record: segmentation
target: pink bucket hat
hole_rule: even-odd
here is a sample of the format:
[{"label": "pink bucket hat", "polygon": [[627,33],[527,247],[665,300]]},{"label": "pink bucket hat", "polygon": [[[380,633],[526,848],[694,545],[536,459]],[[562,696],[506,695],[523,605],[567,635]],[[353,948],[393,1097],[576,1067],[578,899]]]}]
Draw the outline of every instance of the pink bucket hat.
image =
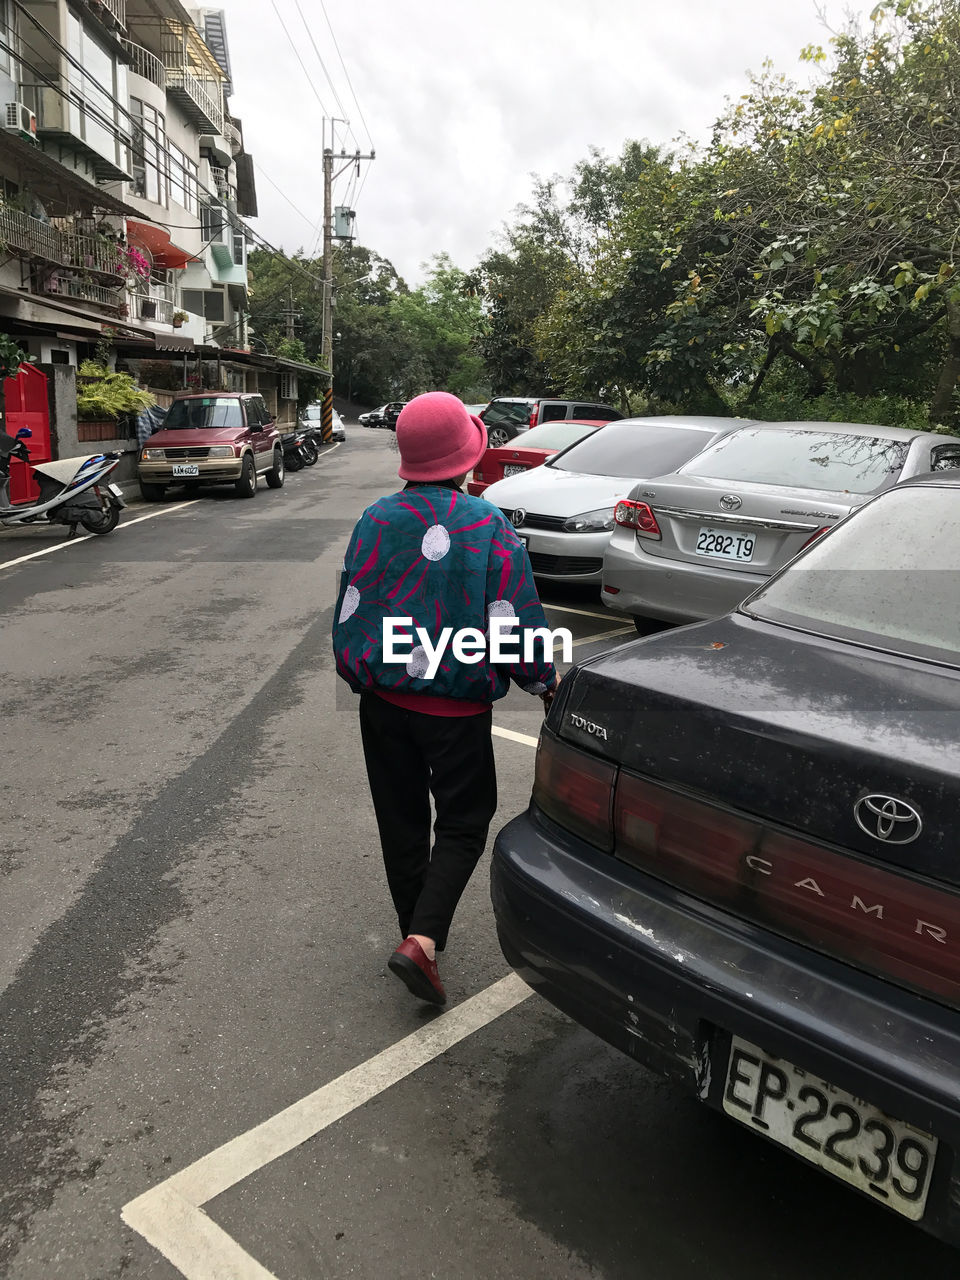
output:
[{"label": "pink bucket hat", "polygon": [[419,396],[409,402],[400,413],[396,423],[396,438],[401,457],[399,476],[405,480],[424,482],[450,480],[471,471],[487,448],[487,432],[482,420],[468,412],[462,401],[454,395],[443,392],[431,392]]}]

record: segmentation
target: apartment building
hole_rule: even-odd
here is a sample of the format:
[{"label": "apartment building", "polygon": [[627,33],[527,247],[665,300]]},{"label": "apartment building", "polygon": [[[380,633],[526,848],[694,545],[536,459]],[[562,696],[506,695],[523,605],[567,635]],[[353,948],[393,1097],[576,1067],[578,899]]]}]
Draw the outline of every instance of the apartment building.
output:
[{"label": "apartment building", "polygon": [[[0,272],[0,326],[20,337],[31,354],[43,362],[75,364],[108,325],[116,331],[116,349],[124,356],[247,349],[247,233],[242,218],[257,214],[252,160],[244,151],[241,123],[230,115],[231,72],[224,14],[218,9],[188,9],[177,0],[0,0],[0,236],[7,251]],[[246,377],[242,371],[227,375],[237,383]]]}]

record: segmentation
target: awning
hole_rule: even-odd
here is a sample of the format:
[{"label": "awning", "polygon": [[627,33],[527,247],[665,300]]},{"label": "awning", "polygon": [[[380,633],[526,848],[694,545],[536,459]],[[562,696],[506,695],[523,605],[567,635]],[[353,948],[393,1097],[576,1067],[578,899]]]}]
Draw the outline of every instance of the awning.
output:
[{"label": "awning", "polygon": [[134,208],[62,164],[54,155],[46,153],[36,144],[22,140],[13,133],[0,129],[0,157],[13,172],[6,175],[22,184],[27,184],[44,203],[48,212],[54,214],[71,214],[76,211],[76,207],[98,209],[114,215],[124,215],[138,212]]},{"label": "awning", "polygon": [[127,237],[129,242],[148,250],[155,265],[167,269],[181,269],[191,262],[197,260],[195,256],[173,244],[170,233],[164,228],[156,225],[127,219]]},{"label": "awning", "polygon": [[157,350],[186,352],[195,350],[195,343],[193,338],[156,333],[155,338],[155,346]]}]

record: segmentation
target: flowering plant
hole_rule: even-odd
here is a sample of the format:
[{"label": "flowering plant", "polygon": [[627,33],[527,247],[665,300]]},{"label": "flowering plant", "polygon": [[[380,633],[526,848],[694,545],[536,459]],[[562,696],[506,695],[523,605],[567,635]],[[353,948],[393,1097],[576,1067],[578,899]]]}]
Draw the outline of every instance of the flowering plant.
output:
[{"label": "flowering plant", "polygon": [[123,274],[133,274],[143,279],[149,278],[151,271],[151,264],[144,254],[134,247],[120,248],[119,268]]}]

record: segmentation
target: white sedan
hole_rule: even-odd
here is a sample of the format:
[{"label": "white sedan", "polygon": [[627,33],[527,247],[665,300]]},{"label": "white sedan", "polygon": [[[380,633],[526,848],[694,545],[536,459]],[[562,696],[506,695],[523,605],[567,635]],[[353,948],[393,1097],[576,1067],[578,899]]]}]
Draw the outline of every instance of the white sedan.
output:
[{"label": "white sedan", "polygon": [[698,416],[665,416],[619,420],[588,436],[531,471],[495,482],[484,491],[483,498],[496,504],[511,520],[528,551],[535,577],[600,584],[604,553],[614,527],[614,508],[641,480],[670,473],[741,422],[726,418]]}]

